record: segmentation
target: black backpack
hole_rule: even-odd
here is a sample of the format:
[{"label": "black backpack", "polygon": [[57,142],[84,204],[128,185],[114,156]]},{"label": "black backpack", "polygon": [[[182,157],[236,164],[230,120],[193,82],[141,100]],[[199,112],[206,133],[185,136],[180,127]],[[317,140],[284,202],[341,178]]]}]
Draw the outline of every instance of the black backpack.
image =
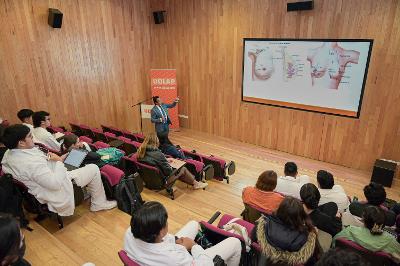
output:
[{"label": "black backpack", "polygon": [[141,189],[140,191],[136,182],[140,178],[138,173],[136,173],[127,177],[122,178],[119,183],[115,187],[115,199],[117,200],[118,208],[124,212],[128,213],[132,216],[143,204],[144,202],[141,197],[140,193],[143,188],[140,185]]},{"label": "black backpack", "polygon": [[0,212],[6,213],[10,214],[19,219],[20,226],[29,230],[33,230],[28,226],[29,222],[26,218],[22,205],[23,203],[23,196],[21,192],[18,188],[13,181],[12,175],[8,174],[3,174],[5,175],[0,176]]}]

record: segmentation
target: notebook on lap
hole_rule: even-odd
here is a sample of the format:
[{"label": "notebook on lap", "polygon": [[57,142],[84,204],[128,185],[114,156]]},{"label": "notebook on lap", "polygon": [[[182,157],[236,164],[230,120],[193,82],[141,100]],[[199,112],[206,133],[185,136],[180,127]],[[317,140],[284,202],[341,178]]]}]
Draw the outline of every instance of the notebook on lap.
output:
[{"label": "notebook on lap", "polygon": [[88,153],[88,151],[83,149],[72,149],[64,161],[64,164],[68,171],[74,170],[79,168],[84,160]]}]

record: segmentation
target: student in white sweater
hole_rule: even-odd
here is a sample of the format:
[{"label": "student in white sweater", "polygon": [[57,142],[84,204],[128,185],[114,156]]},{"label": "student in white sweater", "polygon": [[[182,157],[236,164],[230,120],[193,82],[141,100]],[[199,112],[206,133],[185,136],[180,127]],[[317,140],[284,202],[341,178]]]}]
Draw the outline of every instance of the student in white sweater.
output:
[{"label": "student in white sweater", "polygon": [[300,199],[300,190],[302,186],[303,185],[310,182],[310,181],[309,177],[305,175],[299,176],[298,175],[298,170],[297,165],[293,162],[287,162],[284,168],[284,172],[285,176],[281,177],[279,177],[277,181],[277,185],[274,191],[282,194],[286,196],[291,196]]},{"label": "student in white sweater", "polygon": [[241,254],[241,243],[237,238],[230,237],[213,246],[205,250],[193,241],[199,230],[199,223],[192,221],[188,222],[179,232],[174,235],[168,233],[168,215],[166,209],[160,202],[152,202],[146,202],[133,216],[131,220],[131,227],[128,228],[125,234],[124,245],[124,249],[132,260],[143,266],[214,266],[213,260],[216,255],[220,256],[228,266],[235,266],[239,265]]},{"label": "student in white sweater", "polygon": [[51,126],[51,122],[50,114],[47,112],[43,111],[39,111],[34,113],[32,118],[33,122],[34,129],[33,132],[35,137],[37,141],[47,146],[47,147],[57,151],[60,151],[61,145],[51,133],[47,131],[47,127]]},{"label": "student in white sweater", "polygon": [[24,125],[17,124],[6,128],[2,140],[5,145],[9,150],[5,154],[1,162],[3,171],[10,174],[17,180],[21,182],[28,187],[29,191],[40,203],[48,205],[49,210],[57,213],[61,216],[68,216],[73,215],[75,207],[74,200],[74,196],[72,180],[80,187],[86,186],[91,196],[91,211],[99,211],[113,208],[117,205],[115,201],[107,201],[99,169],[96,165],[90,164],[78,169],[69,172],[64,166],[63,161],[66,155],[61,157],[52,153],[45,154],[40,150],[34,146],[30,129]]},{"label": "student in white sweater", "polygon": [[318,186],[321,196],[319,203],[319,206],[329,202],[333,202],[337,204],[339,213],[342,213],[348,208],[350,203],[348,197],[345,192],[342,186],[334,184],[334,180],[333,176],[330,172],[323,170],[319,170],[317,173],[317,178]]},{"label": "student in white sweater", "polygon": [[33,129],[34,130],[32,117],[34,113],[31,109],[22,109],[17,113],[17,117],[19,118],[23,125],[25,125],[30,128],[32,134],[33,140],[36,144],[38,142],[35,137],[33,133]]}]

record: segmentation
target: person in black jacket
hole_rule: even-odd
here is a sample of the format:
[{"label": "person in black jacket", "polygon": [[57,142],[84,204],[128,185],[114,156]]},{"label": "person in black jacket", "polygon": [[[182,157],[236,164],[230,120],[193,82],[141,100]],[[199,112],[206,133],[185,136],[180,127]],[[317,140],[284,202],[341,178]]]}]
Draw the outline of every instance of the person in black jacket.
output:
[{"label": "person in black jacket", "polygon": [[342,227],[342,222],[340,217],[340,213],[338,213],[338,208],[335,202],[329,202],[322,205],[318,206],[321,196],[319,190],[315,185],[311,183],[307,183],[302,186],[300,192],[300,196],[303,203],[304,209],[309,216],[312,222],[317,228],[334,236],[341,231]]},{"label": "person in black jacket", "polygon": [[63,136],[63,141],[61,146],[61,150],[62,154],[65,154],[69,152],[73,149],[83,149],[88,151],[87,155],[86,156],[81,165],[83,166],[87,164],[95,164],[99,167],[101,167],[105,165],[105,163],[101,160],[101,156],[95,152],[91,151],[91,149],[87,143],[83,142],[81,142],[77,136],[73,134],[69,134],[71,135],[67,135]]},{"label": "person in black jacket", "polygon": [[351,214],[361,218],[365,209],[369,206],[376,206],[384,209],[386,219],[385,220],[385,226],[393,226],[396,221],[396,213],[392,210],[388,210],[385,206],[384,208],[384,203],[386,199],[386,192],[383,185],[373,182],[370,183],[370,184],[364,187],[364,194],[368,202],[353,201],[349,206],[349,210]]},{"label": "person in black jacket", "polygon": [[25,251],[25,245],[24,236],[21,231],[18,222],[15,218],[8,214],[0,213],[0,265],[5,266],[28,266],[32,265],[23,258]]},{"label": "person in black jacket", "polygon": [[163,153],[158,149],[159,143],[158,139],[155,133],[151,133],[147,135],[142,144],[139,148],[137,152],[137,159],[142,162],[157,167],[165,177],[167,180],[167,186],[174,183],[177,179],[187,184],[192,185],[194,189],[199,189],[204,188],[209,184],[205,183],[196,181],[193,175],[189,171],[186,167],[182,167],[179,169],[173,169],[170,165],[167,159]]},{"label": "person in black jacket", "polygon": [[261,248],[262,253],[266,258],[268,263],[279,263],[283,265],[299,265],[297,264],[313,265],[319,256],[321,252],[317,239],[317,231],[311,222],[309,217],[305,212],[301,202],[297,199],[293,197],[287,196],[281,203],[276,211],[271,215],[263,215],[258,221],[252,232],[251,237],[253,241],[257,241]]},{"label": "person in black jacket", "polygon": [[5,153],[8,149],[2,142],[2,137],[4,133],[4,131],[6,127],[2,125],[0,125],[0,164],[1,166],[1,162],[3,157]]}]

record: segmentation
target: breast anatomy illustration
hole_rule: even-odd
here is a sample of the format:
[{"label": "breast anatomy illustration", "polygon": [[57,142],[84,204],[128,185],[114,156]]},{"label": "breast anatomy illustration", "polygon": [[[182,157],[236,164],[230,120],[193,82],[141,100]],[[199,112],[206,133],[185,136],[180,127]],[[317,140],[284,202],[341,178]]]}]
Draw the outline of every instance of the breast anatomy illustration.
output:
[{"label": "breast anatomy illustration", "polygon": [[267,80],[271,77],[274,72],[274,68],[273,59],[272,53],[268,47],[264,47],[266,48],[257,48],[251,49],[248,53],[248,55],[252,62],[252,80]]},{"label": "breast anatomy illustration", "polygon": [[346,50],[339,46],[337,42],[327,42],[322,44],[322,46],[313,49],[309,49],[307,59],[310,63],[311,77],[313,86],[318,79],[323,79],[326,83],[326,87],[330,89],[338,89],[341,82],[344,77],[345,79],[345,72],[347,67],[350,67],[349,63],[354,64],[358,64],[359,56],[360,52],[353,50]]}]

